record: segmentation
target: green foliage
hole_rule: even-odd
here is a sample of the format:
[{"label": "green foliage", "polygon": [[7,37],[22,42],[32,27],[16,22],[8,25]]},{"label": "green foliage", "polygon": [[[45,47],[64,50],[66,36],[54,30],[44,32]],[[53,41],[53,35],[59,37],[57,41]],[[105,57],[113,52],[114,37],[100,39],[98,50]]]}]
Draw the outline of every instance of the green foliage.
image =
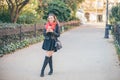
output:
[{"label": "green foliage", "polygon": [[17,43],[12,43],[2,46],[0,46],[0,54],[5,54],[13,52],[17,49],[20,49],[30,45],[31,44],[39,42],[43,40],[43,36],[38,36],[40,37],[26,39],[20,42],[21,41],[15,42]]},{"label": "green foliage", "polygon": [[[39,20],[40,19],[39,16],[35,10],[37,8],[38,4],[38,0],[19,0],[16,2],[14,0],[12,1],[7,0],[7,3],[6,0],[2,0],[3,3],[0,3],[0,22],[15,22],[16,24],[16,19],[14,18],[17,18],[17,23],[20,23],[25,24],[23,23],[28,24],[37,23]],[[10,10],[14,10],[12,12],[12,14],[10,14]],[[16,12],[18,9],[18,14],[16,14],[15,10]],[[20,4],[18,6],[15,4]],[[10,9],[11,6],[12,9]],[[29,1],[29,3],[27,2]],[[9,7],[8,5],[9,3]],[[17,17],[18,15],[18,19]],[[14,5],[11,5],[12,4]],[[22,8],[24,9],[21,9]]]},{"label": "green foliage", "polygon": [[[33,24],[23,24],[11,23],[0,23],[0,27],[1,29],[8,28],[14,28],[22,26],[28,27],[26,26],[33,26]],[[40,20],[42,23],[40,25],[46,21]]]},{"label": "green foliage", "polygon": [[37,6],[38,8],[38,1],[36,0],[30,0],[30,2],[25,6],[21,12],[17,21],[17,23],[26,24],[31,24],[38,23],[40,20],[40,16],[36,11]]},{"label": "green foliage", "polygon": [[[17,49],[20,49],[34,43],[36,43],[42,40],[44,38],[40,35],[42,35],[41,28],[40,30],[36,30],[36,38],[35,36],[35,32],[34,31],[22,32],[21,34],[22,38],[21,36],[21,43],[20,40],[20,36],[19,32],[18,34],[4,35],[1,37],[0,38],[0,54],[4,54],[13,52]],[[2,30],[7,29],[12,29],[17,27],[18,26],[24,26],[25,27],[30,26],[30,23],[29,25],[14,24],[12,24],[8,23],[10,24],[5,23],[1,23],[3,24],[0,24],[0,26]],[[31,26],[35,26],[33,25],[31,25]]]},{"label": "green foliage", "polygon": [[75,20],[80,20],[80,19],[73,15],[70,17],[70,21]]},{"label": "green foliage", "polygon": [[14,28],[20,26],[22,24],[12,23],[0,23],[0,28]]},{"label": "green foliage", "polygon": [[70,19],[71,13],[70,9],[69,8],[66,4],[59,0],[51,0],[53,1],[49,1],[47,4],[49,5],[43,7],[44,12],[43,10],[44,15],[43,18],[46,19],[47,19],[49,13],[54,13],[57,17],[59,21],[68,21]]},{"label": "green foliage", "polygon": [[110,16],[108,17],[110,17],[109,20],[111,24],[112,24],[116,23],[120,21],[120,4],[117,5],[112,7]]},{"label": "green foliage", "polygon": [[68,5],[71,9],[71,10],[75,11],[80,3],[84,1],[85,0],[63,0],[64,3]]},{"label": "green foliage", "polygon": [[120,51],[119,38],[119,32],[115,30],[119,28],[116,27],[120,27],[117,25],[120,24],[120,3],[118,4],[117,5],[112,7],[111,12],[109,16],[109,20],[112,25],[114,25],[113,28],[113,30],[112,31],[115,38],[114,37],[115,41],[115,44],[116,50],[120,61]]},{"label": "green foliage", "polygon": [[11,43],[7,45],[5,45],[1,47],[0,46],[0,50],[1,54],[5,54],[8,53],[13,52],[17,49],[20,49],[28,45],[28,41],[27,40],[23,40],[23,41],[15,43]]},{"label": "green foliage", "polygon": [[3,0],[0,0],[0,22],[10,22],[10,17],[8,7],[5,3],[7,1]]},{"label": "green foliage", "polygon": [[26,5],[28,4],[30,0],[16,0],[18,1],[14,0],[6,0],[7,6],[9,11],[10,17],[12,19],[10,19],[12,23],[16,23],[18,18],[21,11],[25,6]]},{"label": "green foliage", "polygon": [[73,15],[75,18],[75,14],[80,3],[84,1],[85,0],[63,0],[65,4],[67,4],[70,8],[72,13],[72,17]]},{"label": "green foliage", "polygon": [[7,9],[3,10],[0,10],[0,21],[3,22],[10,22],[10,16]]},{"label": "green foliage", "polygon": [[[19,34],[21,33],[8,35],[2,35],[4,36],[0,37],[0,46],[3,46],[11,43],[15,43],[20,41],[21,39],[21,41],[29,39],[33,41],[30,41],[28,42],[35,43],[36,39],[37,39],[38,42],[38,38],[36,38],[42,35],[42,30],[40,29],[41,30],[36,30],[36,34],[35,35],[35,31],[22,32],[23,33]],[[6,31],[7,34],[7,32],[10,33],[8,31],[10,30]],[[26,28],[29,29],[29,28],[30,27]],[[1,29],[4,30],[4,28]],[[7,27],[6,29],[8,29]],[[11,27],[10,29],[12,29]],[[35,38],[35,42],[34,40]],[[18,30],[18,32],[19,32],[19,31]],[[33,38],[33,39],[32,40],[32,38]]]},{"label": "green foliage", "polygon": [[27,11],[23,13],[19,16],[17,23],[21,23],[25,24],[26,23],[27,24],[36,23],[39,19],[38,15],[28,11]]},{"label": "green foliage", "polygon": [[116,50],[116,51],[118,55],[119,61],[120,59],[120,46],[119,46],[117,41],[114,42]]},{"label": "green foliage", "polygon": [[64,30],[66,31],[74,27],[72,26],[64,26]]}]

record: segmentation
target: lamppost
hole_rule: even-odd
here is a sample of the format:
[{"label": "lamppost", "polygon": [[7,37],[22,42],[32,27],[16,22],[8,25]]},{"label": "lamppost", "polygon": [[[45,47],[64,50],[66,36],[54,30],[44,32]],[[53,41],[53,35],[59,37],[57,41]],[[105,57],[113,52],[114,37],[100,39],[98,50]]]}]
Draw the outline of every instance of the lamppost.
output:
[{"label": "lamppost", "polygon": [[96,0],[96,24],[97,22],[97,12],[98,4],[98,0]]},{"label": "lamppost", "polygon": [[105,34],[104,38],[109,38],[109,31],[108,18],[108,0],[106,0],[106,23],[105,30]]}]

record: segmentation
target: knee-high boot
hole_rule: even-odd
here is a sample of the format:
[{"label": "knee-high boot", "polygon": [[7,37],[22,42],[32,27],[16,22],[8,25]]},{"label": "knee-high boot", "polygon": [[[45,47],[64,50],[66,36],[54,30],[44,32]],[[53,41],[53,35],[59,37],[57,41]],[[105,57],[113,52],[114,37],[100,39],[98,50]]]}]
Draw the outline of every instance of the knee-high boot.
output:
[{"label": "knee-high boot", "polygon": [[49,61],[50,73],[49,71],[48,75],[52,75],[53,71],[53,67],[52,56],[51,56],[49,60]]},{"label": "knee-high boot", "polygon": [[42,67],[40,76],[43,77],[44,77],[44,71],[46,67],[49,62],[50,57],[45,56],[45,59]]}]

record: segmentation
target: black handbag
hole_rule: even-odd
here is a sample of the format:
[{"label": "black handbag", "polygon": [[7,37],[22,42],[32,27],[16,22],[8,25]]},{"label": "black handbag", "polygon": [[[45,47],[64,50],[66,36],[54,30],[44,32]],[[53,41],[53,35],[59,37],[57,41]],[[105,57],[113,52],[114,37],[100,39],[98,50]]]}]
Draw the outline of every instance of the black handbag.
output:
[{"label": "black handbag", "polygon": [[62,47],[61,41],[57,39],[55,43],[55,46],[57,50],[60,50]]}]

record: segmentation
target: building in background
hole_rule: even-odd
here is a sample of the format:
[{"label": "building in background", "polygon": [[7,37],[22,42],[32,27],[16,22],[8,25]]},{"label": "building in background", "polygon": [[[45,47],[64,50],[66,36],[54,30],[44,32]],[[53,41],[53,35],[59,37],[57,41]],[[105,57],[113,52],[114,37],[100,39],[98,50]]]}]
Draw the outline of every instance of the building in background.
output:
[{"label": "building in background", "polygon": [[[106,16],[106,0],[85,0],[84,2],[79,5],[81,5],[80,8],[84,10],[84,14],[88,22],[105,22]],[[111,8],[114,4],[115,5],[120,2],[120,0],[107,0],[109,1],[108,5],[109,5],[108,9],[109,7],[109,12]]]},{"label": "building in background", "polygon": [[79,19],[81,24],[85,24],[87,21],[86,16],[85,18],[84,11],[82,9],[78,9],[76,13],[76,17]]}]

